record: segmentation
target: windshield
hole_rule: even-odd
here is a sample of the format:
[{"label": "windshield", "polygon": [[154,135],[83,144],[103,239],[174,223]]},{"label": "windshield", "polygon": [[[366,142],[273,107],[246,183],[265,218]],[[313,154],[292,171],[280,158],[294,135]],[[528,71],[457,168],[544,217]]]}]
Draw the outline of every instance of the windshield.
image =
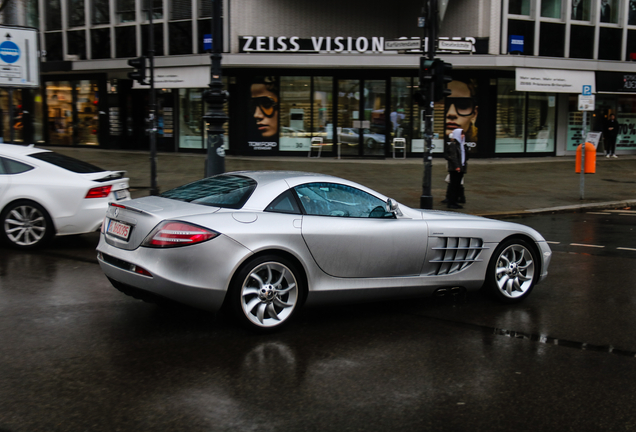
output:
[{"label": "windshield", "polygon": [[84,174],[100,172],[104,172],[105,170],[89,163],[61,154],[53,152],[41,152],[37,153],[29,154],[29,157],[41,160],[70,171],[81,174]]},{"label": "windshield", "polygon": [[240,209],[250,197],[256,187],[256,181],[250,178],[237,175],[219,175],[213,177],[202,179],[186,185],[164,192],[160,196],[166,198],[187,202],[218,207],[236,209]]}]

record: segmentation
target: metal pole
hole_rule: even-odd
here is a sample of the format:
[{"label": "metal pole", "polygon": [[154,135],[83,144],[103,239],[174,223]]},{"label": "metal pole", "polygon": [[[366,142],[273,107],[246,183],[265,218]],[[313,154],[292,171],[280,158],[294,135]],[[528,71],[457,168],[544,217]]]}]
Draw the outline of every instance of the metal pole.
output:
[{"label": "metal pole", "polygon": [[[429,87],[427,104],[425,108],[425,146],[423,155],[424,171],[422,186],[422,194],[420,198],[420,208],[425,209],[433,209],[433,200],[431,188],[432,182],[432,147],[434,96],[434,80],[431,80]],[[437,24],[438,11],[437,6],[437,0],[424,0],[424,5],[422,11],[426,18],[423,39],[427,37],[427,56],[429,60],[433,60],[436,52]]]},{"label": "metal pole", "polygon": [[228,119],[223,110],[223,106],[229,94],[223,89],[221,61],[222,57],[223,43],[223,29],[221,17],[222,13],[222,0],[212,0],[212,43],[211,64],[211,77],[209,87],[204,93],[204,99],[208,106],[207,111],[203,117],[207,124],[207,153],[205,169],[205,177],[208,177],[225,172],[225,151],[223,146],[224,124]]},{"label": "metal pole", "polygon": [[586,133],[587,111],[583,111],[583,123],[582,132],[583,142],[581,146],[581,158],[580,181],[580,199],[583,200],[584,198],[584,173],[585,161]]},{"label": "metal pole", "polygon": [[157,130],[156,109],[156,97],[154,83],[154,37],[153,14],[154,7],[153,0],[148,0],[149,28],[149,48],[148,53],[150,77],[150,102],[149,117],[150,149],[151,189],[150,187],[150,195],[159,195],[159,190],[157,184],[157,157],[156,134]]}]

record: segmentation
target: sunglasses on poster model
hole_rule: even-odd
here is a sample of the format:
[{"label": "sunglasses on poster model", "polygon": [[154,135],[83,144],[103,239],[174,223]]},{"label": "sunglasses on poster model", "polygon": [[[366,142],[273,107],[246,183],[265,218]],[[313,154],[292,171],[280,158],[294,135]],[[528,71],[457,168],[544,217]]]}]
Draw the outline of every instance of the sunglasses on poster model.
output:
[{"label": "sunglasses on poster model", "polygon": [[257,107],[260,109],[264,116],[269,118],[273,117],[275,110],[278,109],[278,102],[274,98],[267,96],[262,96],[260,97],[255,97],[251,98],[250,103],[250,108],[251,112],[255,111]]},{"label": "sunglasses on poster model", "polygon": [[453,104],[458,115],[463,117],[472,115],[475,111],[476,106],[476,102],[474,98],[468,97],[445,97],[446,112]]}]

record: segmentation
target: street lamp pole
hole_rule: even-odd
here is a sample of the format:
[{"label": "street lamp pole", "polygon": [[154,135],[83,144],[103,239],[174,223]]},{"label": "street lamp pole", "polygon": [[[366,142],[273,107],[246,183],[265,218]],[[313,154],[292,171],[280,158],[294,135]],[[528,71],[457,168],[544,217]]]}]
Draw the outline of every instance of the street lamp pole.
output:
[{"label": "street lamp pole", "polygon": [[[422,186],[422,194],[420,198],[420,209],[433,209],[433,200],[431,188],[432,182],[432,147],[434,98],[435,84],[433,78],[428,82],[429,89],[421,89],[428,95],[425,99],[425,130],[424,134],[425,144],[424,152],[423,156],[424,160],[424,172]],[[424,0],[422,11],[425,20],[423,30],[423,40],[422,45],[427,39],[427,51],[425,56],[423,51],[423,55],[432,61],[435,57],[436,49],[438,11],[437,0]]]},{"label": "street lamp pole", "polygon": [[222,0],[211,0],[212,4],[212,43],[211,64],[211,77],[209,87],[204,93],[204,99],[207,104],[208,109],[203,118],[207,124],[207,153],[205,171],[205,177],[208,177],[225,172],[225,154],[223,143],[224,125],[228,119],[223,110],[223,106],[228,96],[227,92],[223,90],[222,73],[221,63],[223,44],[222,7]]},{"label": "street lamp pole", "polygon": [[147,0],[148,7],[149,27],[149,41],[148,58],[149,60],[150,102],[148,124],[150,136],[150,150],[151,154],[150,159],[151,180],[150,195],[154,196],[159,194],[159,190],[157,184],[157,156],[156,135],[157,129],[156,108],[156,98],[154,80],[154,29],[153,22],[154,0]]}]

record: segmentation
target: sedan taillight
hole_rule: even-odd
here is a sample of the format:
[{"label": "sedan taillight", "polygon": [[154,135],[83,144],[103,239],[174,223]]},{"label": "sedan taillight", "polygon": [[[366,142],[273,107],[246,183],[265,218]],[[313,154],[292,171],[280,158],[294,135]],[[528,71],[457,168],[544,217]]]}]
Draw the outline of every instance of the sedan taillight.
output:
[{"label": "sedan taillight", "polygon": [[195,225],[182,222],[166,221],[158,225],[146,238],[141,246],[163,248],[190,245],[203,242],[211,239],[219,235],[219,233]]},{"label": "sedan taillight", "polygon": [[111,186],[103,186],[99,187],[91,188],[86,195],[85,198],[104,198],[108,196],[112,188],[112,184]]}]

